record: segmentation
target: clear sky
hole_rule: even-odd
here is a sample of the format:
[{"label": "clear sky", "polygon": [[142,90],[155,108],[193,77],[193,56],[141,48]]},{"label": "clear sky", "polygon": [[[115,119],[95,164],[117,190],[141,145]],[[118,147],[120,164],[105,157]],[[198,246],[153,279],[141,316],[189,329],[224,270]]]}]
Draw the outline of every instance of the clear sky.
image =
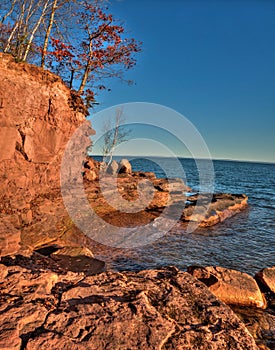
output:
[{"label": "clear sky", "polygon": [[213,158],[275,162],[275,1],[269,0],[250,1],[246,0],[233,1],[220,0],[216,1],[206,0],[200,1],[190,0],[111,0],[110,11],[123,21],[130,35],[143,42],[143,51],[138,57],[138,63],[134,70],[128,72],[126,78],[135,80],[135,85],[129,86],[119,81],[111,81],[111,92],[100,93],[97,99],[100,103],[99,110],[118,104],[137,101],[156,103],[172,108],[182,114],[192,122],[202,135],[208,146]]}]

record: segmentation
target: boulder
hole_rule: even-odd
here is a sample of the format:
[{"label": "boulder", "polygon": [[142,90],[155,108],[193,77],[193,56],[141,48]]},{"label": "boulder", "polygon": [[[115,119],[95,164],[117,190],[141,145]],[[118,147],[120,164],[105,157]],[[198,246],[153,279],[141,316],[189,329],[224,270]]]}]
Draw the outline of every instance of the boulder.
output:
[{"label": "boulder", "polygon": [[94,256],[91,250],[85,247],[66,246],[55,251],[50,255],[53,260],[61,267],[67,270],[75,272],[85,272],[86,275],[91,275],[105,271],[105,263],[102,261],[94,258]]},{"label": "boulder", "polygon": [[100,273],[104,271],[105,271],[106,267],[105,266],[105,262],[101,261],[101,260],[90,257],[86,255],[73,256],[62,254],[53,254],[51,257],[58,265],[67,271],[78,272],[80,273],[83,272],[88,276]]},{"label": "boulder", "polygon": [[259,349],[264,350],[271,350],[275,349],[275,321],[274,308],[269,308],[264,310],[257,308],[250,308],[252,307],[247,308],[235,306],[230,306],[234,312],[246,326],[248,330],[253,337],[256,341]]},{"label": "boulder", "polygon": [[113,160],[109,166],[108,165],[107,172],[108,174],[113,175],[117,174],[119,166],[118,165],[117,161]]},{"label": "boulder", "polygon": [[121,160],[120,160],[118,168],[119,169],[119,173],[122,174],[131,174],[132,172],[132,167],[130,163],[127,159],[123,159]]},{"label": "boulder", "polygon": [[98,169],[100,165],[100,162],[97,161],[91,158],[88,158],[84,163],[84,165],[83,163],[84,168],[89,169]]},{"label": "boulder", "polygon": [[259,282],[260,285],[262,285],[269,290],[275,294],[275,266],[269,268],[265,268],[261,270],[255,275],[255,279]]},{"label": "boulder", "polygon": [[264,309],[267,307],[265,298],[262,294],[255,280],[249,275],[245,273],[221,267],[200,267],[190,266],[187,271],[195,277],[206,284],[209,288],[209,290],[221,300],[227,304],[231,305],[248,306],[252,306]]},{"label": "boulder", "polygon": [[95,181],[98,177],[98,176],[95,170],[92,170],[86,169],[85,173],[84,178],[89,181]]}]

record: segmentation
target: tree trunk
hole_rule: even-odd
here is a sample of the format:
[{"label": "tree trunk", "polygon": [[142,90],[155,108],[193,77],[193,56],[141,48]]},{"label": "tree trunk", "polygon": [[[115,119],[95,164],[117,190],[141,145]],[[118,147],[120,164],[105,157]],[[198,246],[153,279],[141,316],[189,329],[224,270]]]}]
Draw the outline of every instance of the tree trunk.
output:
[{"label": "tree trunk", "polygon": [[86,84],[89,76],[91,64],[92,63],[93,47],[93,39],[89,30],[89,28],[88,27],[89,39],[89,58],[86,65],[85,69],[80,86],[78,91],[80,95],[81,94],[82,94],[84,90]]},{"label": "tree trunk", "polygon": [[43,18],[44,18],[46,10],[48,6],[49,1],[46,1],[43,8],[41,15],[38,20],[32,31],[29,39],[28,42],[24,55],[22,59],[24,61],[26,61],[27,57],[29,53],[32,42],[34,38],[35,34],[39,27],[41,23]]},{"label": "tree trunk", "polygon": [[3,52],[6,53],[7,53],[10,47],[11,40],[12,40],[16,30],[18,28],[19,22],[16,22],[8,39],[4,49]]},{"label": "tree trunk", "polygon": [[77,93],[82,94],[86,85],[88,78],[90,70],[90,68],[91,60],[89,60],[86,65],[84,73],[82,79],[80,86]]},{"label": "tree trunk", "polygon": [[41,66],[44,70],[45,66],[45,60],[46,52],[48,47],[49,39],[52,28],[54,21],[55,12],[57,7],[57,1],[59,0],[54,0],[53,3],[50,18],[49,22],[45,36],[43,48],[41,59]]}]

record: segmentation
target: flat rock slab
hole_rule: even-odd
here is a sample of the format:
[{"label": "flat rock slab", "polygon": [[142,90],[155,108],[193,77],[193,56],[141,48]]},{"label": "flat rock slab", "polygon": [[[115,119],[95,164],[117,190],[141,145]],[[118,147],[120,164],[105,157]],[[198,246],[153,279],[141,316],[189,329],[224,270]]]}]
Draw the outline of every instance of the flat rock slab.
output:
[{"label": "flat rock slab", "polygon": [[[143,225],[148,223],[161,216],[164,209],[167,209],[165,215],[181,222],[183,226],[190,222],[197,222],[199,227],[209,227],[217,224],[237,214],[248,206],[248,197],[243,194],[228,194],[218,193],[214,194],[210,193],[197,194],[191,193],[186,197],[186,193],[192,190],[185,185],[181,179],[157,179],[151,176],[151,173],[134,173],[123,177],[119,176],[114,180],[112,177],[106,177],[102,179],[99,186],[98,181],[90,182],[85,182],[85,188],[88,200],[95,211],[102,219],[112,224],[123,227],[130,227]],[[137,189],[139,185],[141,193],[148,193],[148,198],[145,196],[141,206]],[[107,200],[111,198],[111,203]],[[143,180],[143,186],[140,185]]]},{"label": "flat rock slab", "polygon": [[[219,193],[215,194],[200,194],[200,203],[198,203],[198,194],[188,197],[188,201],[186,206],[183,212],[183,221],[192,221],[199,222],[199,227],[209,227],[217,224],[235,215],[246,208],[247,208],[248,204],[248,197],[243,194],[230,194]],[[196,207],[196,213],[194,210]],[[206,209],[207,204],[208,208]]]},{"label": "flat rock slab", "polygon": [[0,349],[24,349],[28,350],[87,349],[91,350],[112,349],[193,349],[241,349],[254,350],[258,349],[253,338],[232,310],[212,294],[205,285],[189,274],[172,267],[164,269],[122,273],[106,272],[92,276],[64,271],[52,271],[45,257],[36,263],[33,259],[29,267],[25,260],[25,267],[12,264],[11,260],[0,265],[1,275],[1,300]]},{"label": "flat rock slab", "polygon": [[248,306],[252,306],[260,308],[266,308],[266,301],[255,280],[249,275],[245,273],[221,267],[214,267],[210,266],[208,267],[189,267],[188,272],[206,284],[209,288],[209,290],[225,303],[231,305]]}]

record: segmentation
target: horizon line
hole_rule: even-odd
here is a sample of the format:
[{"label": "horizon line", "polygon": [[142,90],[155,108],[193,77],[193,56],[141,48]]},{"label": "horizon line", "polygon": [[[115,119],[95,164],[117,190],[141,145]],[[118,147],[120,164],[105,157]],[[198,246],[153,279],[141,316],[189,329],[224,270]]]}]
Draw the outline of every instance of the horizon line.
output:
[{"label": "horizon line", "polygon": [[[251,163],[270,164],[274,164],[275,166],[275,161],[254,160],[243,160],[239,159],[223,158],[196,158],[181,156],[175,156],[178,158],[183,159],[206,160],[221,161],[244,162]],[[115,155],[112,157],[122,157],[129,158],[133,157],[138,158],[146,157],[155,158],[171,158],[173,157],[158,155],[128,155],[124,154],[126,155]],[[103,155],[95,154],[88,154],[89,157],[103,157]]]}]

